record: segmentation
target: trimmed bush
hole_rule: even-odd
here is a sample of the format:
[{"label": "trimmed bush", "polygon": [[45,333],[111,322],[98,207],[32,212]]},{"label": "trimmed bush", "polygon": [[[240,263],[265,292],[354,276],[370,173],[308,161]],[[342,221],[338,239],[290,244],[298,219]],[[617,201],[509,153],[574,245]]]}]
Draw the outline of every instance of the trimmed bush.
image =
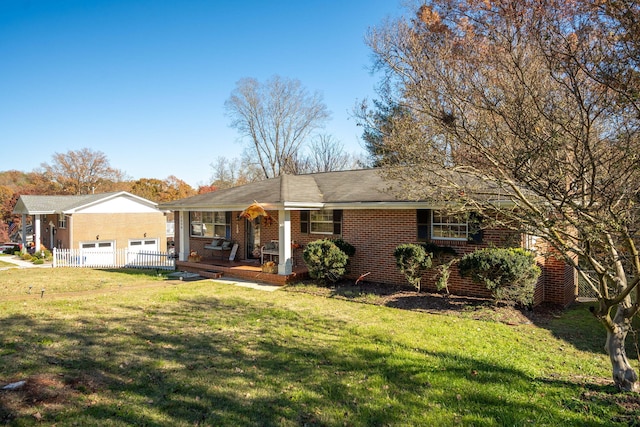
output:
[{"label": "trimmed bush", "polygon": [[334,238],[336,239],[331,239],[331,240],[340,250],[346,254],[349,258],[354,256],[356,251],[356,248],[352,245],[341,238]]},{"label": "trimmed bush", "polygon": [[427,253],[423,246],[415,244],[400,244],[394,251],[394,256],[396,260],[396,265],[405,276],[408,282],[417,288],[417,292],[420,292],[421,288],[421,279],[424,272],[432,266],[431,254]]},{"label": "trimmed bush", "polygon": [[303,252],[303,258],[309,272],[310,277],[324,283],[328,280],[332,282],[336,282],[345,274],[348,257],[335,243],[327,239],[322,239],[308,243]]},{"label": "trimmed bush", "polygon": [[513,302],[527,306],[533,303],[534,289],[541,271],[535,262],[534,254],[521,248],[485,248],[466,255],[459,262],[459,271],[462,277],[470,277],[474,282],[484,284],[492,293],[494,299]]},{"label": "trimmed bush", "polygon": [[440,258],[444,259],[448,257],[448,258],[455,257],[458,255],[455,249],[449,246],[440,246],[434,243],[427,242],[420,245],[424,247],[426,252],[431,254],[432,258]]},{"label": "trimmed bush", "polygon": [[36,251],[32,256],[37,259],[47,260],[51,260],[52,258],[52,252],[48,249],[43,246],[42,246],[40,251]]}]

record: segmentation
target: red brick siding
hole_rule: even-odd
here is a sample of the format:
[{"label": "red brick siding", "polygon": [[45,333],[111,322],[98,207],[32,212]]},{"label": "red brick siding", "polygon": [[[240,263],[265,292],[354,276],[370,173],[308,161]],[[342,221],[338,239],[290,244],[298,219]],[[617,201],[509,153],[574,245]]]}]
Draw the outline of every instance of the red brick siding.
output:
[{"label": "red brick siding", "polygon": [[550,245],[539,241],[536,246],[539,253],[544,254],[537,257],[536,259],[538,266],[542,269],[542,273],[538,282],[534,296],[534,305],[542,303],[558,304],[564,306],[568,305],[575,301],[577,289],[577,273],[574,268],[569,265],[558,255],[554,255],[554,250]]},{"label": "red brick siding", "polygon": [[[344,210],[342,218],[342,236],[304,233],[300,232],[300,211],[291,211],[291,241],[304,245],[319,239],[340,237],[357,248],[350,262],[347,279],[356,280],[361,274],[369,273],[365,281],[397,285],[406,285],[406,279],[397,269],[393,252],[400,243],[417,243],[417,218],[415,209],[391,210],[365,209],[361,210]],[[539,257],[537,260],[543,271],[535,292],[534,300],[536,304],[547,302],[565,305],[573,301],[575,289],[575,274],[561,259]],[[490,246],[501,247],[517,245],[520,241],[520,236],[507,229],[490,229],[484,231],[481,243],[463,241],[435,240],[436,245],[453,247],[459,256]],[[452,294],[472,296],[489,296],[490,292],[482,285],[474,283],[469,279],[460,277],[457,268],[453,266],[449,282],[449,290]],[[236,259],[245,259],[245,219],[237,219],[238,212],[232,212],[232,240],[240,245]],[[261,245],[279,238],[278,211],[268,211],[274,221],[269,225],[262,224],[260,235]],[[422,284],[424,290],[434,291],[438,273],[433,269],[425,274]],[[206,254],[203,245],[210,243],[210,238],[192,238],[190,240],[191,248]],[[296,265],[303,265],[302,250],[292,251]]]}]

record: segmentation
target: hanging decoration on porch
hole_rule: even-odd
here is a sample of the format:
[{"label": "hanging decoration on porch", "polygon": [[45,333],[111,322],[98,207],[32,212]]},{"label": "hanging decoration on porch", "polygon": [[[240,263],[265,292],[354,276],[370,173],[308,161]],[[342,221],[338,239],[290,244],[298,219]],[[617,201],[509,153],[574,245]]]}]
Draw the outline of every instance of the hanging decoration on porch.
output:
[{"label": "hanging decoration on porch", "polygon": [[258,217],[262,217],[262,224],[266,226],[271,224],[275,221],[258,202],[254,200],[254,203],[253,203],[242,211],[239,215],[240,218],[244,218],[253,221]]}]

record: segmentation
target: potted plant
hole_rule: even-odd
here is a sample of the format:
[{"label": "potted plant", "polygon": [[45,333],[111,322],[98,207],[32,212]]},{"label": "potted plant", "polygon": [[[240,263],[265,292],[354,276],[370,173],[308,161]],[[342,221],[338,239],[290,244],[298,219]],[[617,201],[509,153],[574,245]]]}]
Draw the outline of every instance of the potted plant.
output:
[{"label": "potted plant", "polygon": [[277,273],[278,269],[278,267],[276,263],[272,261],[267,261],[269,262],[265,262],[262,266],[262,271],[266,273],[273,273],[271,274]]}]

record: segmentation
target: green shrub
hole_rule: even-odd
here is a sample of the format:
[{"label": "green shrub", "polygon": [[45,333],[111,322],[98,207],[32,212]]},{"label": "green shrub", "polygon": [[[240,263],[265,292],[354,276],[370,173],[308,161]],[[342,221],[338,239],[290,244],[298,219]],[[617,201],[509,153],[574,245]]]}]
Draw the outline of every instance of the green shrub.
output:
[{"label": "green shrub", "polygon": [[534,254],[521,248],[485,248],[466,255],[459,262],[459,269],[461,276],[471,278],[474,282],[484,284],[492,293],[494,299],[514,302],[526,305],[532,304],[536,284],[541,271],[535,262]]},{"label": "green shrub", "polygon": [[432,258],[456,257],[457,253],[455,249],[449,246],[440,246],[434,243],[427,242],[421,244],[424,248],[427,253],[431,253]]},{"label": "green shrub", "polygon": [[12,254],[16,254],[14,253],[17,252],[19,253],[17,246],[8,246],[2,253],[10,255]]},{"label": "green shrub", "polygon": [[20,256],[23,260],[28,261],[29,261],[33,258],[31,254],[27,253],[22,253],[24,254],[20,254]]},{"label": "green shrub", "polygon": [[334,238],[336,239],[331,239],[331,240],[340,250],[346,254],[349,258],[354,256],[356,251],[356,248],[352,245],[341,238]]},{"label": "green shrub", "polygon": [[333,241],[326,239],[322,239],[308,243],[303,252],[303,259],[308,268],[310,277],[324,283],[328,280],[334,282],[338,280],[344,275],[346,271],[345,267],[349,258]]},{"label": "green shrub", "polygon": [[396,260],[396,265],[405,276],[408,282],[417,288],[417,292],[420,292],[421,288],[421,278],[425,271],[430,268],[432,264],[431,255],[425,251],[423,246],[415,244],[400,244],[394,251],[394,256]]},{"label": "green shrub", "polygon": [[37,259],[48,260],[52,259],[52,254],[50,250],[45,248],[41,249],[43,250],[37,251],[32,255],[32,257]]},{"label": "green shrub", "polygon": [[447,263],[441,264],[438,266],[439,276],[435,283],[437,291],[445,290],[447,294],[449,294],[448,285],[449,280],[450,276],[450,269],[452,264],[457,261],[455,259]]},{"label": "green shrub", "polygon": [[37,258],[33,259],[32,263],[36,265],[40,265],[44,264],[44,259],[40,258]]}]

